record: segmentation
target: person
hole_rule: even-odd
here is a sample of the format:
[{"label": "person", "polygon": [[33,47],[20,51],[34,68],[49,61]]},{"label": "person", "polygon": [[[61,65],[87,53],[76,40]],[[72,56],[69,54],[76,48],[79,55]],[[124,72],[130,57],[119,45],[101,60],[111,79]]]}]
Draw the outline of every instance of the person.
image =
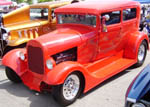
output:
[{"label": "person", "polygon": [[41,13],[41,17],[44,17],[44,10],[42,8]]},{"label": "person", "polygon": [[142,13],[144,18],[145,17],[145,13],[146,9],[145,4],[142,8]]}]

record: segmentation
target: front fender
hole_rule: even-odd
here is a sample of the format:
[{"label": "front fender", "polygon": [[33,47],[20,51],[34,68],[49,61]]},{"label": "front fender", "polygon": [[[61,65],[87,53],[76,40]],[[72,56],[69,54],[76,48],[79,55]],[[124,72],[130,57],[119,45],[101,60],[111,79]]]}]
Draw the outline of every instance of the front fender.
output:
[{"label": "front fender", "polygon": [[45,81],[46,83],[56,85],[64,83],[64,81],[70,73],[74,72],[75,71],[83,72],[81,73],[84,75],[84,77],[87,71],[82,65],[76,62],[68,61],[66,62],[64,62],[59,64],[55,66],[53,70],[49,71],[46,77],[45,76]]},{"label": "front fender", "polygon": [[20,60],[19,55],[19,53],[20,51],[25,52],[25,49],[15,49],[9,52],[3,57],[2,61],[2,65],[3,65],[12,69],[13,70],[20,76],[22,75],[22,71],[21,73],[22,70],[23,72],[26,67],[26,63],[24,61]]},{"label": "front fender", "polygon": [[137,78],[136,76],[136,81],[135,79],[134,83],[130,84],[133,86],[130,86],[131,88],[127,96],[127,99],[136,99],[134,100],[139,101],[141,97],[142,98],[149,90],[150,92],[150,65],[147,65],[141,72]]},{"label": "front fender", "polygon": [[128,35],[128,40],[126,44],[124,55],[125,58],[136,59],[137,59],[138,50],[140,45],[143,40],[144,40],[148,43],[147,44],[149,50],[149,41],[148,37],[145,33],[139,32],[133,32],[135,33],[130,33],[132,34]]},{"label": "front fender", "polygon": [[58,85],[63,84],[68,75],[72,73],[73,72],[77,71],[81,73],[82,73],[82,74],[84,77],[85,82],[84,93],[88,91],[92,88],[98,84],[99,84],[99,80],[100,82],[99,78],[94,77],[84,66],[77,62],[67,61],[65,62],[63,62],[55,66],[53,70],[49,71],[46,76],[45,76],[43,80],[44,80],[44,82],[50,85]]}]

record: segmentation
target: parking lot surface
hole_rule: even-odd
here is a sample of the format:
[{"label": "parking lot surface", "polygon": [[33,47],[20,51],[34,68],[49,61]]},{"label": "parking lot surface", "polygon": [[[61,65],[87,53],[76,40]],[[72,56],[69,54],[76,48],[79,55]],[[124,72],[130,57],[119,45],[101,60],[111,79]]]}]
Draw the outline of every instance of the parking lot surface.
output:
[{"label": "parking lot surface", "polygon": [[[150,63],[149,58],[150,60],[150,52],[148,52],[147,55],[145,62],[141,67],[137,68],[130,68],[118,74],[107,80],[93,89],[87,93],[82,95],[76,102],[69,106],[70,107],[124,107],[125,98],[125,94],[128,87],[131,82],[138,73],[149,63]],[[15,84],[9,81],[6,76],[5,74],[4,67],[2,66],[0,66],[0,107],[62,107],[54,101],[50,93],[39,93],[35,91],[33,91],[29,89],[21,83],[22,84]]]}]

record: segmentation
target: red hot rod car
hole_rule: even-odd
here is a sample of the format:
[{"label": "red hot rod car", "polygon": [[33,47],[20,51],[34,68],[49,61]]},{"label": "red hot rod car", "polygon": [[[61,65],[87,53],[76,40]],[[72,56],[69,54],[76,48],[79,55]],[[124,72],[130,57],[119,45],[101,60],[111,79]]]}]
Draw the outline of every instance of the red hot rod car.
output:
[{"label": "red hot rod car", "polygon": [[57,19],[57,30],[30,41],[27,44],[26,49],[19,49],[13,50],[6,54],[3,58],[2,63],[6,68],[6,74],[9,79],[14,82],[22,82],[32,90],[40,91],[44,91],[51,90],[52,94],[57,101],[63,105],[68,105],[74,102],[79,95],[86,92],[110,77],[120,72],[133,65],[137,66],[141,66],[145,59],[149,43],[147,35],[143,33],[138,31],[139,27],[140,15],[140,3],[133,1],[123,0],[119,2],[114,0],[112,1],[105,0],[101,0],[98,2],[92,2],[88,1],[72,4],[56,9],[55,11]]}]

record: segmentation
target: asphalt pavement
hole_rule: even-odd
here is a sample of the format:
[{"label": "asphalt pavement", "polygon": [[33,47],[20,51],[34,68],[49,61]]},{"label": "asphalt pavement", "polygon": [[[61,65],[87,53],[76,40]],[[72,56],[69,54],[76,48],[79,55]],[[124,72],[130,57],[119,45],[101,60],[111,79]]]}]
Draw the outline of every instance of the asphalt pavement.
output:
[{"label": "asphalt pavement", "polygon": [[[147,55],[146,59],[144,63],[141,67],[137,68],[130,68],[118,74],[107,80],[93,89],[87,93],[82,95],[79,99],[75,100],[77,101],[68,107],[124,107],[125,99],[125,94],[128,87],[131,82],[138,73],[149,63],[150,63],[150,52],[148,52]],[[62,107],[56,102],[55,102],[50,93],[39,93],[35,91],[30,90],[30,89],[21,83],[22,84],[15,84],[9,81],[6,76],[5,74],[4,67],[2,66],[0,66],[0,107]]]}]

